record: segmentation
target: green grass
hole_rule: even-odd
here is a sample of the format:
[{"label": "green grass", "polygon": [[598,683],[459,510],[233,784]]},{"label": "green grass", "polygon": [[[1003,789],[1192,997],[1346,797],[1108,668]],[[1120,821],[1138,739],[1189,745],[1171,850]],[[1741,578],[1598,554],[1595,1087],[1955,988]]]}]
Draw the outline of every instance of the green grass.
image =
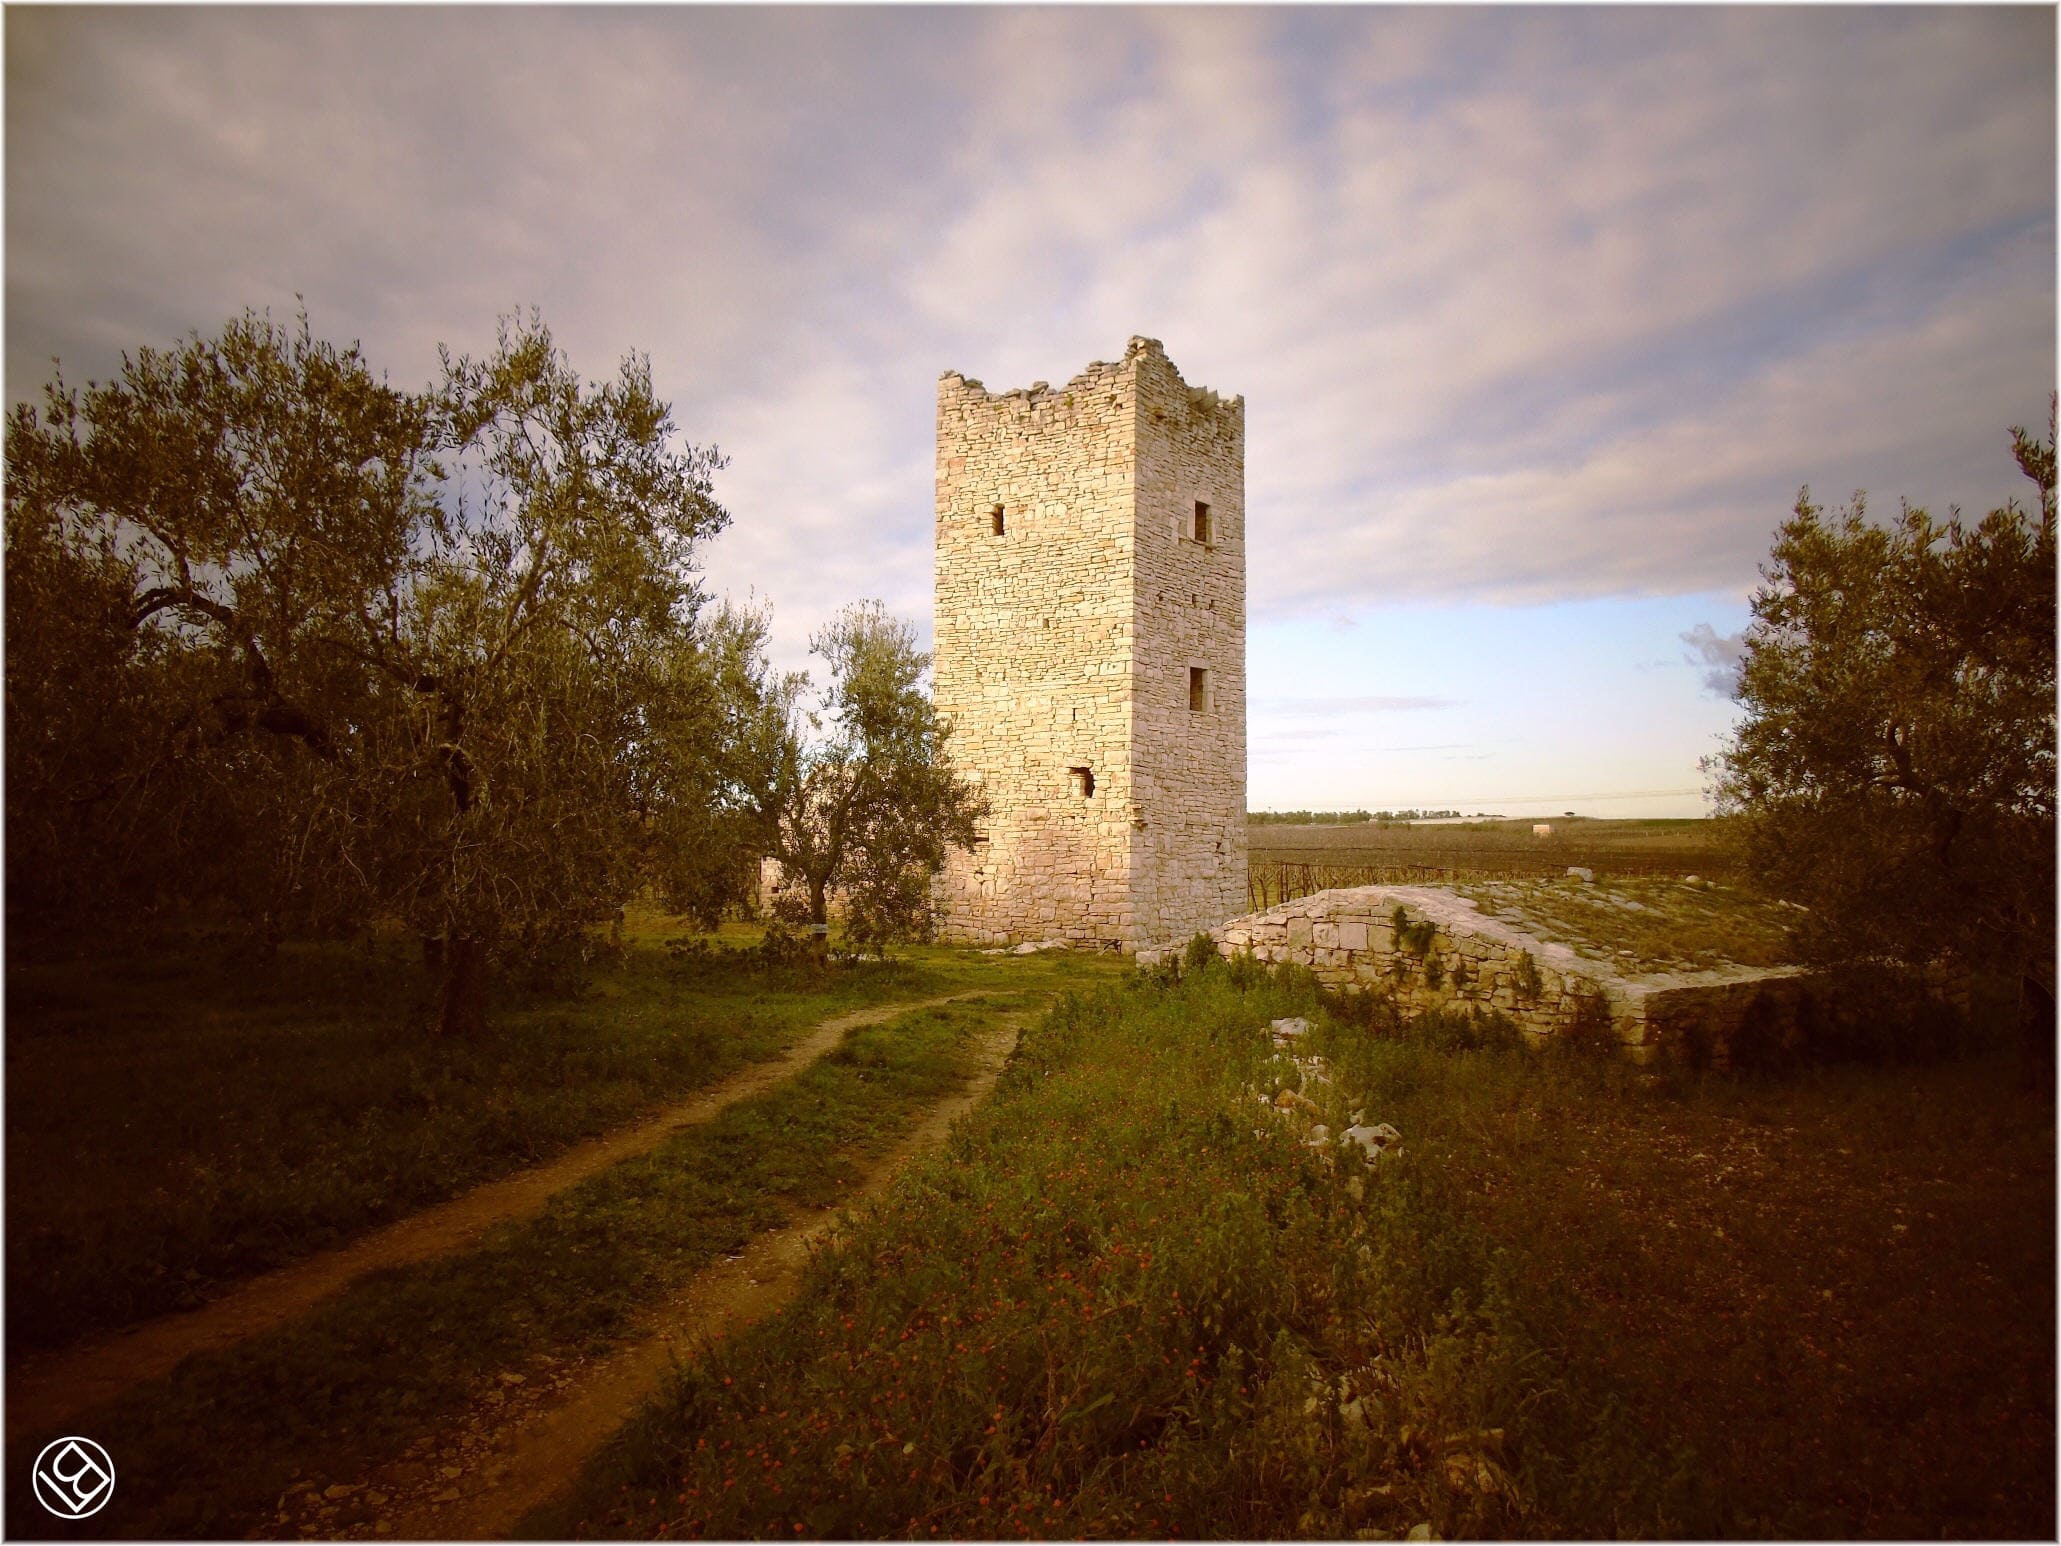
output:
[{"label": "green grass", "polygon": [[727,1538],[1378,1537],[1428,1525],[1442,1536],[2051,1536],[2054,1523],[2054,1138],[2051,1099],[2025,1094],[1992,1062],[1817,1071],[1786,1082],[1714,1080],[1482,1044],[1478,1032],[1429,1022],[1408,1033],[1317,1017],[1335,1087],[1317,1092],[1331,1121],[1357,1106],[1405,1136],[1373,1172],[1305,1147],[1253,1097],[1283,1077],[1263,1034],[1268,1018],[1313,1008],[1308,980],[1213,965],[1172,989],[1141,979],[1064,1006],[1024,1047],[993,1102],[814,1268],[788,1312],[714,1351],[606,1453],[570,1504],[530,1523],[539,1533]]},{"label": "green grass", "polygon": [[634,1332],[641,1312],[696,1271],[801,1209],[833,1205],[918,1114],[968,1077],[971,1035],[999,1015],[1032,1007],[1034,995],[999,993],[983,1001],[932,1008],[850,1034],[842,1047],[793,1080],[563,1194],[538,1219],[497,1229],[475,1252],[368,1279],[310,1317],[227,1353],[194,1357],[171,1376],[80,1420],[119,1459],[122,1494],[91,1527],[121,1537],[232,1537],[271,1526],[271,1504],[299,1472],[332,1479],[390,1458],[505,1372],[602,1351]]},{"label": "green grass", "polygon": [[[290,945],[263,967],[204,951],[7,965],[7,1341],[9,1358],[202,1301],[227,1281],[298,1258],[565,1149],[777,1052],[822,1018],[871,1003],[933,996],[996,980],[992,959],[937,949],[827,972],[743,970],[735,958],[684,959],[665,944],[691,935],[684,921],[633,912],[626,948],[577,990],[538,991],[502,984],[485,1038],[451,1042],[434,1033],[419,957],[390,940],[369,946]],[[1011,961],[1009,985],[1030,988],[1098,967],[1092,959],[1054,955]],[[733,928],[730,945],[756,937]]]}]

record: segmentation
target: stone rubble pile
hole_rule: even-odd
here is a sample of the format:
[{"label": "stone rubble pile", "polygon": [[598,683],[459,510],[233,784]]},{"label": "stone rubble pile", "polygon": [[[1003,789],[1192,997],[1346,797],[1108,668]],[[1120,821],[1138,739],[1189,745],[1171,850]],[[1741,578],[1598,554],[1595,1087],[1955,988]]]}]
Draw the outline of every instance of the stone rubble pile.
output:
[{"label": "stone rubble pile", "polygon": [[1300,1131],[1304,1146],[1330,1152],[1356,1148],[1367,1166],[1373,1166],[1385,1153],[1394,1152],[1402,1136],[1390,1123],[1367,1124],[1365,1110],[1353,1110],[1348,1127],[1334,1138],[1330,1124],[1320,1119],[1326,1115],[1327,1103],[1336,1108],[1343,1105],[1325,1059],[1316,1054],[1296,1055],[1291,1051],[1310,1030],[1309,1021],[1301,1016],[1272,1020],[1268,1031],[1277,1051],[1267,1066],[1275,1072],[1268,1090],[1248,1090],[1276,1119],[1290,1122],[1292,1130]]}]

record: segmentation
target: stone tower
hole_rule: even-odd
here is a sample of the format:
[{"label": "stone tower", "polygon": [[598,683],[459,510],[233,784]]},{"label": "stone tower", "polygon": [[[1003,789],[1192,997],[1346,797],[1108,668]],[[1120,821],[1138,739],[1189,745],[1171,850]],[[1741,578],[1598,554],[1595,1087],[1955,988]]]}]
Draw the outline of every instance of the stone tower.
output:
[{"label": "stone tower", "polygon": [[986,943],[1053,938],[1126,947],[1177,942],[1246,911],[1244,401],[1186,385],[1157,340],[1132,337],[1120,363],[1094,363],[1059,391],[1042,382],[997,395],[951,371],[938,384],[934,702],[954,726],[953,761],[980,782],[992,809],[973,852],[955,854],[941,882],[945,937]]}]

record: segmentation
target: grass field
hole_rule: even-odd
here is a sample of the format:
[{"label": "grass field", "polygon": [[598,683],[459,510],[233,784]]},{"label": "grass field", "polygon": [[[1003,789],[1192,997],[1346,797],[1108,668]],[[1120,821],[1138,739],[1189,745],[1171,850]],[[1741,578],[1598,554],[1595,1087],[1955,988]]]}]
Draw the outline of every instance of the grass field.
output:
[{"label": "grass field", "polygon": [[[2054,1140],[2052,1104],[1993,1062],[1820,1071],[1779,1083],[1667,1075],[1489,1045],[1454,1027],[1345,1023],[1319,1011],[1309,982],[1216,963],[1171,988],[1142,978],[1065,1006],[1024,1047],[990,1107],[822,1260],[789,1313],[714,1351],[595,1468],[577,1499],[530,1522],[536,1533],[721,1538],[1397,1537],[1425,1526],[1441,1537],[2050,1537],[2054,1526]],[[1254,1100],[1285,1077],[1264,1028],[1286,1013],[1313,1014],[1333,1085],[1312,1087],[1334,1123],[1358,1106],[1404,1135],[1374,1170],[1309,1147]]]},{"label": "grass field", "polygon": [[[635,1332],[640,1312],[700,1268],[801,1208],[835,1204],[868,1156],[890,1142],[915,1113],[968,1076],[968,1039],[997,1014],[1030,1007],[1036,996],[1003,992],[977,1003],[933,1007],[851,1034],[843,1046],[793,1079],[557,1197],[540,1217],[495,1229],[476,1250],[368,1278],[302,1320],[224,1352],[195,1355],[170,1376],[92,1414],[92,1432],[123,1464],[122,1504],[85,1528],[129,1538],[235,1538],[267,1528],[273,1502],[298,1474],[333,1478],[401,1453],[405,1445],[511,1370],[531,1373],[607,1349]],[[19,1489],[10,1535],[35,1524],[36,1512]]]},{"label": "grass field", "polygon": [[[574,991],[502,990],[486,1037],[452,1042],[434,1034],[420,960],[398,944],[289,946],[265,967],[203,952],[8,965],[7,999],[7,1346],[9,1359],[207,1298],[223,1282],[295,1259],[602,1133],[779,1049],[821,1018],[870,1003],[935,996],[986,979],[982,958],[936,949],[826,974],[680,957],[666,942],[694,936],[683,921],[633,914],[625,948]],[[1026,989],[1095,963],[1033,956],[1009,980]],[[757,935],[734,929],[728,943],[743,946]]]},{"label": "grass field", "polygon": [[[11,966],[9,1299],[39,1307],[49,1340],[304,1250],[634,1116],[854,1005],[979,990],[985,1002],[916,1011],[851,1036],[841,1051],[448,1257],[366,1277],[301,1319],[187,1363],[82,1419],[123,1463],[122,1507],[85,1531],[180,1538],[268,1532],[282,1490],[394,1464],[511,1373],[563,1370],[636,1336],[646,1309],[757,1233],[831,1200],[966,1072],[969,1038],[995,1012],[1064,990],[1060,1009],[1029,1031],[989,1103],[815,1261],[791,1309],[684,1369],[673,1392],[622,1435],[566,1503],[529,1522],[538,1534],[817,1538],[1536,1536],[2051,1536],[2054,1523],[2054,1127],[2051,1095],[1993,1056],[1734,1079],[1526,1052],[1472,1023],[1397,1025],[1378,1005],[1321,1003],[1308,975],[1200,958],[1182,977],[1091,955],[991,956],[941,949],[827,975],[666,948],[685,931],[648,916],[582,991],[505,996],[495,1031],[479,1044],[437,1043],[407,959],[309,948],[264,971],[201,961]],[[1376,1166],[1303,1142],[1311,1119],[1338,1130],[1358,1112],[1403,1134]],[[1267,1022],[1307,1014],[1323,1083],[1273,1052]],[[1317,1112],[1283,1116],[1263,1099],[1300,1083]],[[89,1222],[64,1233],[66,1198]]]},{"label": "grass field", "polygon": [[1535,837],[1531,820],[1452,823],[1362,823],[1327,826],[1249,823],[1248,838],[1252,857],[1273,860],[1365,855],[1380,859],[1464,862],[1470,856],[1481,863],[1588,864],[1627,868],[1687,863],[1712,869],[1727,864],[1716,823],[1700,819],[1611,820],[1588,818],[1553,818],[1551,836]]},{"label": "grass field", "polygon": [[1599,875],[1665,877],[1730,875],[1733,868],[1716,823],[1699,819],[1608,820],[1588,818],[1553,818],[1551,836],[1535,836],[1531,819],[1456,823],[1358,823],[1327,826],[1249,822],[1249,905],[1255,910],[1326,888],[1375,884],[1442,884],[1561,875],[1570,866],[1586,867]]}]

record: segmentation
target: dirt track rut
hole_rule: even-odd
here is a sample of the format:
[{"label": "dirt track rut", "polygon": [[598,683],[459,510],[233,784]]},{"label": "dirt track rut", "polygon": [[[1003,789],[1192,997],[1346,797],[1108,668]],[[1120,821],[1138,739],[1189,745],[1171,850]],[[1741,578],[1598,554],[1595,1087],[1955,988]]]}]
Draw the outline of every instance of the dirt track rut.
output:
[{"label": "dirt track rut", "polygon": [[681,1128],[708,1122],[728,1107],[792,1077],[835,1048],[849,1031],[938,1005],[985,995],[967,992],[862,1009],[826,1020],[772,1060],[748,1066],[728,1078],[629,1127],[572,1149],[550,1162],[491,1183],[372,1232],[344,1246],[250,1279],[204,1307],[158,1318],[97,1341],[25,1363],[7,1376],[6,1431],[10,1441],[44,1432],[60,1434],[71,1419],[150,1380],[161,1378],[194,1353],[223,1349],[296,1318],[370,1272],[421,1262],[468,1246],[493,1226],[536,1215],[554,1195],[618,1163],[652,1150]]},{"label": "dirt track rut", "polygon": [[592,1457],[661,1385],[669,1369],[708,1342],[738,1332],[781,1309],[795,1293],[812,1244],[834,1224],[843,1209],[883,1194],[909,1158],[941,1141],[953,1123],[986,1097],[1031,1012],[1003,1014],[978,1038],[979,1068],[970,1084],[932,1109],[889,1155],[873,1164],[851,1199],[833,1208],[810,1212],[754,1240],[738,1257],[715,1263],[656,1311],[640,1340],[601,1360],[553,1381],[495,1390],[453,1427],[418,1442],[408,1458],[341,1485],[350,1490],[328,1519],[321,1516],[330,1485],[305,1484],[299,1504],[288,1498],[264,1534],[407,1540],[502,1539],[527,1515],[563,1494]]}]

